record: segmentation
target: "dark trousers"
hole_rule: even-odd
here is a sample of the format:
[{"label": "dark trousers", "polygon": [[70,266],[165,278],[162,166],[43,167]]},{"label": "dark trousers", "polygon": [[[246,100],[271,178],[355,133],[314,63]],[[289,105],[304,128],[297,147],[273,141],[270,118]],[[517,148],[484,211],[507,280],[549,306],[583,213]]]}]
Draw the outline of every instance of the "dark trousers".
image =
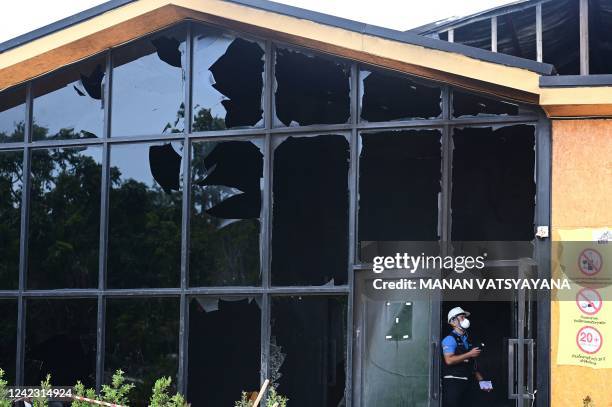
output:
[{"label": "dark trousers", "polygon": [[443,378],[443,407],[464,407],[469,403],[471,388],[473,384],[471,379],[466,380],[450,378]]}]

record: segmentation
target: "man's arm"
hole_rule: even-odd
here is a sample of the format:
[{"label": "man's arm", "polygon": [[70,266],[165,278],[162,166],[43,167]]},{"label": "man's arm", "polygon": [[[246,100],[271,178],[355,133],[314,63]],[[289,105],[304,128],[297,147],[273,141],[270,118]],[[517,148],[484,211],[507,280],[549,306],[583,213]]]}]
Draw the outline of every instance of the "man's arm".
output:
[{"label": "man's arm", "polygon": [[461,363],[468,359],[478,357],[481,351],[478,347],[472,349],[468,352],[460,355],[456,355],[453,353],[444,353],[444,360],[447,365],[452,365],[456,364]]}]

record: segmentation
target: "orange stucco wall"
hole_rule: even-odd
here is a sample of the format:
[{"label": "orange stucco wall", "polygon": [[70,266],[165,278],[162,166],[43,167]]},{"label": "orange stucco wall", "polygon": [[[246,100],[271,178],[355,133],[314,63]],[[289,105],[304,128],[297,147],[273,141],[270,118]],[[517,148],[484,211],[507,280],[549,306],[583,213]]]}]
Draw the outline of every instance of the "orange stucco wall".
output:
[{"label": "orange stucco wall", "polygon": [[[612,120],[555,120],[552,129],[552,229],[593,228],[612,225]],[[612,369],[594,369],[586,367],[562,365],[557,365],[558,338],[560,314],[558,303],[552,302],[551,335],[551,406],[556,407],[582,407],[584,398],[589,395],[595,407],[612,407]]]}]

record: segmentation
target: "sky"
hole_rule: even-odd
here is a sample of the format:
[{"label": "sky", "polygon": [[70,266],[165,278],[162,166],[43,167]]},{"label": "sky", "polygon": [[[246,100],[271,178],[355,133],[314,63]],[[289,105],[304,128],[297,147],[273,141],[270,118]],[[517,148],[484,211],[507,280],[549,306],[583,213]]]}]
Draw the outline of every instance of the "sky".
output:
[{"label": "sky", "polygon": [[[454,16],[463,16],[501,5],[514,2],[514,0],[358,0],[279,0],[278,2],[367,23],[400,30],[405,30],[435,21]],[[21,0],[17,1],[3,1],[0,17],[0,43],[5,41],[97,5],[106,2],[98,0]]]}]

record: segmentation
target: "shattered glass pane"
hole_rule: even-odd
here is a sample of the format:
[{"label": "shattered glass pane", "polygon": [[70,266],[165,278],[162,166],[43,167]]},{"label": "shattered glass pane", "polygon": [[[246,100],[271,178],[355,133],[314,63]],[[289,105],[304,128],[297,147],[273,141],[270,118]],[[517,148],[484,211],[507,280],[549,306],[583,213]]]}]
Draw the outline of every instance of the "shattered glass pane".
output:
[{"label": "shattered glass pane", "polygon": [[108,255],[108,287],[115,288],[174,287],[179,286],[182,201],[182,168],[183,142],[120,144],[111,146],[110,159],[110,183]]},{"label": "shattered glass pane", "polygon": [[113,85],[111,129],[113,137],[180,132],[184,131],[184,109],[186,78],[185,64],[186,52],[186,30],[184,24],[143,39],[139,40],[113,51]]},{"label": "shattered glass pane", "polygon": [[536,187],[534,179],[535,153],[535,127],[528,125],[515,125],[494,129],[490,127],[454,129],[453,141],[454,145],[452,191],[452,237],[455,253],[481,255],[486,252],[489,259],[497,258],[508,259],[526,256],[530,258],[533,248],[530,242],[534,239],[534,216]]},{"label": "shattered glass pane", "polygon": [[24,140],[25,118],[25,107],[26,91],[25,86],[19,86],[4,91],[0,93],[0,143],[17,142],[21,142]]},{"label": "shattered glass pane", "polygon": [[279,393],[289,398],[291,405],[296,407],[325,406],[331,407],[345,405],[344,397],[346,374],[346,348],[347,298],[338,296],[294,296],[292,297],[273,297],[271,307],[271,342],[276,355],[274,359],[280,362],[270,374],[275,380],[272,384],[277,384]]},{"label": "shattered glass pane", "polygon": [[21,205],[23,182],[23,151],[2,151],[0,154],[0,257],[2,260],[0,263],[0,289],[16,289],[18,285],[18,277],[20,250],[20,231]]},{"label": "shattered glass pane", "polygon": [[426,85],[420,81],[388,72],[360,70],[361,88],[361,119],[370,122],[377,122],[397,120],[436,118],[441,115],[441,88]]},{"label": "shattered glass pane", "polygon": [[109,384],[113,373],[119,368],[125,372],[129,382],[136,385],[129,394],[130,406],[143,407],[150,405],[151,390],[156,380],[162,377],[171,377],[171,385],[167,391],[171,394],[175,394],[177,381],[179,352],[179,325],[180,315],[178,298],[109,298],[106,303],[105,358],[103,384]]},{"label": "shattered glass pane", "polygon": [[274,154],[273,179],[272,270],[272,284],[277,285],[302,285],[343,284],[347,283],[348,249],[348,214],[349,202],[348,197],[349,143],[344,135],[322,135],[311,137],[290,137],[283,139],[277,139]]},{"label": "shattered glass pane", "polygon": [[359,169],[359,221],[358,225],[361,261],[371,261],[374,256],[392,256],[396,253],[428,253],[437,249],[438,232],[438,197],[441,190],[441,132],[437,130],[405,130],[361,134],[361,141]]},{"label": "shattered glass pane", "polygon": [[457,90],[453,90],[452,95],[452,101],[453,117],[474,116],[507,115],[519,115],[519,108],[516,104],[509,102],[490,98],[475,94],[461,92]]},{"label": "shattered glass pane", "polygon": [[232,406],[240,396],[242,391],[252,392],[260,389],[261,337],[261,314],[259,298],[229,297],[196,297],[190,301],[189,321],[188,400],[194,406]]},{"label": "shattered glass pane", "polygon": [[78,379],[87,387],[95,387],[96,335],[97,327],[97,299],[27,299],[27,305],[24,372],[25,385],[34,386],[39,386],[41,381],[45,379],[47,374],[52,374],[52,385],[57,386],[73,386]]},{"label": "shattered glass pane", "polygon": [[101,175],[102,171],[102,146],[32,150],[31,177],[28,253],[28,289],[91,288],[97,287],[98,277]]},{"label": "shattered glass pane", "polygon": [[194,142],[192,146],[192,202],[190,226],[190,286],[260,285],[260,247],[259,242],[263,171],[263,144],[261,140],[246,141]]},{"label": "shattered glass pane", "polygon": [[15,383],[15,375],[17,340],[17,301],[12,299],[0,299],[0,315],[3,315],[0,319],[0,364],[6,372],[4,379],[8,381],[9,385]]},{"label": "shattered glass pane", "polygon": [[227,128],[246,127],[263,127],[262,97],[264,78],[264,45],[250,40],[236,37],[213,28],[198,26],[194,36],[193,113],[193,131],[222,130]]},{"label": "shattered glass pane", "polygon": [[105,61],[103,57],[96,57],[58,71],[34,82],[33,119],[33,125],[32,136],[33,140],[52,139],[74,139],[103,137],[104,108],[103,94],[105,67]]},{"label": "shattered glass pane", "polygon": [[285,126],[303,126],[315,124],[326,124],[347,123],[350,117],[350,70],[348,66],[336,61],[322,57],[291,50],[279,48],[276,52],[275,74],[276,82],[275,103],[276,125]]}]

